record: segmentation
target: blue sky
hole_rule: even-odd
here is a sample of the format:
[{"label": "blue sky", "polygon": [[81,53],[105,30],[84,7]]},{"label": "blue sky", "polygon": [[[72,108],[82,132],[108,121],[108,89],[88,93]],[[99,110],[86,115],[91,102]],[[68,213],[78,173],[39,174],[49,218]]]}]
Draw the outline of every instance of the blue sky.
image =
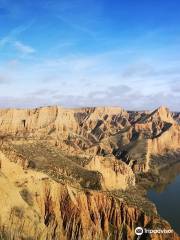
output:
[{"label": "blue sky", "polygon": [[119,0],[58,0],[48,1],[6,0],[0,0],[0,107],[31,107],[47,105],[61,105],[69,107],[90,106],[121,106],[128,109],[152,109],[164,104],[173,110],[179,111],[180,95],[180,4],[178,0],[171,1],[153,0],[149,1]]}]

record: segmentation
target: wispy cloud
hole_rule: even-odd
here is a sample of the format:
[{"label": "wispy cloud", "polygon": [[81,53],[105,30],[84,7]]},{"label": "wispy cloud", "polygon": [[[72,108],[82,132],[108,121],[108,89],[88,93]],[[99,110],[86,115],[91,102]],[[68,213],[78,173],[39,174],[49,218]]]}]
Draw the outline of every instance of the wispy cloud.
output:
[{"label": "wispy cloud", "polygon": [[27,24],[22,25],[18,26],[10,31],[7,35],[1,38],[0,39],[0,48],[2,48],[6,46],[6,45],[15,47],[20,53],[27,54],[33,53],[36,51],[32,47],[19,41],[18,40],[18,36],[29,29],[32,25],[34,21],[32,21]]},{"label": "wispy cloud", "polygon": [[60,20],[71,28],[77,31],[79,31],[88,35],[93,38],[97,38],[96,37],[97,34],[93,31],[91,30],[87,27],[85,27],[81,25],[71,21],[62,16],[59,15],[57,16],[59,20],[60,18]]},{"label": "wispy cloud", "polygon": [[160,106],[165,105],[171,109],[171,110],[178,111],[179,107],[180,95],[178,95],[171,93],[170,94],[162,92],[155,92],[151,94],[146,94],[141,91],[133,89],[128,86],[124,85],[116,85],[118,86],[113,86],[108,89],[104,91],[97,91],[91,92],[85,96],[72,94],[62,95],[64,94],[55,95],[53,100],[54,104],[58,105],[62,105],[68,107],[73,107],[96,106],[120,106],[126,109],[131,110],[151,110]]},{"label": "wispy cloud", "polygon": [[15,40],[18,36],[19,35],[27,30],[31,27],[34,22],[35,21],[32,21],[28,23],[23,25],[18,26],[11,30],[6,36],[2,37],[0,37],[0,47],[2,47],[6,44]]},{"label": "wispy cloud", "polygon": [[123,73],[122,76],[126,78],[143,77],[149,77],[166,76],[180,75],[180,71],[179,67],[174,66],[170,66],[167,68],[158,66],[158,67],[155,66],[150,64],[144,63],[137,63],[139,64],[134,64],[130,66],[127,67]]},{"label": "wispy cloud", "polygon": [[[179,65],[178,58],[173,58],[176,64],[168,59],[169,55],[164,59],[159,59],[155,52],[150,55],[147,51],[148,59],[141,57],[141,53],[137,50],[128,48],[120,49],[114,47],[109,50],[98,53],[62,54],[57,57],[53,56],[37,57],[35,54],[32,62],[15,64],[14,70],[12,74],[14,83],[8,90],[2,85],[7,93],[5,94],[3,88],[0,89],[2,96],[10,93],[17,98],[2,98],[2,103],[6,106],[20,106],[24,107],[51,104],[58,104],[70,107],[75,106],[94,106],[111,105],[121,106],[128,109],[151,109],[163,104],[168,106],[174,110],[178,110],[180,98],[177,91],[173,93],[172,84],[174,77],[178,78],[179,72],[178,67]],[[17,40],[13,42],[24,49],[20,52],[34,53],[33,49]],[[4,74],[9,72],[9,65],[4,70]],[[0,65],[0,70],[4,68]],[[14,95],[14,86],[16,92]],[[162,84],[157,86],[160,82]]]},{"label": "wispy cloud", "polygon": [[[14,72],[14,75],[22,79],[21,83],[26,80],[26,89],[16,91],[16,97],[4,97],[0,99],[0,106],[23,107],[32,107],[40,105],[58,104],[68,107],[97,106],[121,106],[127,109],[152,109],[157,107],[160,105],[167,105],[170,109],[178,111],[179,107],[180,97],[177,86],[179,80],[173,86],[173,81],[170,81],[171,76],[168,76],[168,81],[164,81],[164,74],[162,77],[164,85],[167,85],[167,90],[163,92],[163,87],[158,88],[153,86],[154,82],[150,79],[143,76],[139,81],[139,86],[137,83],[133,84],[131,78],[124,79],[120,77],[126,67],[122,68],[119,72],[119,79],[117,73],[117,68],[115,76],[112,72],[98,71],[98,66],[103,65],[108,71],[108,65],[112,60],[111,58],[108,62],[104,63],[105,55],[102,58],[95,56],[96,60],[92,66],[93,57],[86,57],[86,63],[82,64],[84,59],[79,57],[71,59],[63,59],[56,61],[52,59],[48,61],[47,60],[35,66],[22,66],[23,69],[18,72]],[[49,75],[50,80],[46,82],[44,81],[40,83],[41,79]],[[164,71],[172,72],[165,64]],[[88,82],[88,86],[83,84],[84,78]],[[154,74],[152,79],[157,80]],[[144,90],[148,88],[148,93]],[[19,95],[18,92],[22,91]]]},{"label": "wispy cloud", "polygon": [[51,100],[46,99],[48,98],[30,96],[30,97],[25,96],[15,97],[11,96],[1,97],[0,95],[0,108],[25,108],[29,107],[29,108],[33,107],[37,107],[42,106],[52,105],[52,104]]},{"label": "wispy cloud", "polygon": [[14,44],[15,48],[19,51],[24,54],[30,54],[35,53],[35,49],[30,46],[26,45],[21,42],[17,41],[15,41]]}]

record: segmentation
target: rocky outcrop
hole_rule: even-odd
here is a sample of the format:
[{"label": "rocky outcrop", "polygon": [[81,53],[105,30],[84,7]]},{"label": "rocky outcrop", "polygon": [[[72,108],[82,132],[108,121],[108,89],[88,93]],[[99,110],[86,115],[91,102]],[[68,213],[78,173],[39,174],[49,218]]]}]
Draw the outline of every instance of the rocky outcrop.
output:
[{"label": "rocky outcrop", "polygon": [[[144,196],[137,191],[135,184],[135,175],[139,173],[151,171],[152,166],[156,160],[154,156],[166,154],[170,151],[176,152],[180,147],[180,128],[167,108],[161,107],[152,112],[127,112],[120,108],[99,107],[95,108],[69,109],[55,106],[32,109],[8,109],[0,110],[0,207],[0,237],[7,239],[23,240],[27,239],[48,240],[74,240],[78,239],[87,240],[95,239],[100,240],[108,239],[117,240],[135,240],[134,230],[136,226],[151,228],[158,226],[169,229],[170,225],[159,217],[154,206]],[[158,236],[148,235],[149,239],[165,239],[160,233]],[[167,236],[167,239],[179,239],[175,233]]]},{"label": "rocky outcrop", "polygon": [[104,188],[108,190],[109,189],[113,190],[114,189],[126,189],[130,186],[134,186],[135,184],[135,176],[131,168],[123,162],[112,157],[107,157],[105,158],[100,156],[96,156],[90,161],[86,167],[86,168],[91,170],[95,170],[101,173],[103,177],[104,183]]},{"label": "rocky outcrop", "polygon": [[66,135],[68,129],[74,129],[74,131],[77,131],[78,125],[74,117],[74,111],[55,106],[56,107],[46,107],[34,109],[9,109],[0,111],[0,130],[2,135],[7,135],[9,134],[15,136],[21,136],[37,137],[41,138],[45,136],[52,135],[50,134],[57,136],[57,133],[64,134]]},{"label": "rocky outcrop", "polygon": [[160,136],[152,139],[149,139],[148,144],[151,154],[154,154],[152,155],[167,153],[169,150],[174,151],[180,148],[180,126],[176,125],[172,125],[168,130],[168,131],[163,132]]},{"label": "rocky outcrop", "polygon": [[[154,208],[151,215],[149,215],[139,208],[135,206],[130,206],[121,198],[116,195],[104,192],[90,191],[89,190],[83,191],[80,189],[58,183],[54,181],[45,174],[31,170],[25,170],[18,164],[11,161],[0,151],[1,166],[0,173],[0,202],[1,206],[0,217],[0,225],[1,235],[6,236],[8,240],[17,239],[22,239],[53,240],[51,239],[60,240],[60,239],[67,240],[80,239],[84,240],[101,239],[108,239],[119,240],[123,239],[134,240],[134,230],[136,226],[149,227],[157,224],[162,226],[167,229],[170,228],[167,222],[161,220],[156,214],[156,210]],[[169,239],[178,239],[177,235],[175,233],[168,235]],[[150,236],[150,239],[165,239],[160,235],[157,237]]]},{"label": "rocky outcrop", "polygon": [[173,119],[175,120],[177,124],[180,124],[180,112],[173,112],[172,115]]},{"label": "rocky outcrop", "polygon": [[149,138],[153,138],[158,136],[163,132],[167,130],[173,125],[175,124],[175,122],[172,117],[171,114],[168,109],[164,107],[160,107],[151,113],[146,115],[138,120],[134,126],[135,130],[143,134],[147,137]]},{"label": "rocky outcrop", "polygon": [[[69,109],[65,109],[61,107],[56,106],[52,107],[46,107],[34,109],[10,109],[0,110],[0,133],[1,137],[6,138],[38,139],[40,140],[44,139],[50,141],[55,145],[69,154],[93,156],[99,155],[104,156],[113,153],[114,149],[118,149],[121,151],[127,151],[129,156],[132,158],[129,162],[130,166],[141,171],[148,171],[148,164],[151,154],[161,154],[168,150],[175,150],[179,148],[179,128],[172,115],[167,108],[161,107],[152,112],[127,112],[120,108],[99,107],[95,108]],[[140,149],[139,152],[133,149],[133,145],[137,150],[137,145],[145,145],[146,152]],[[142,166],[135,163],[141,161]],[[144,155],[144,160],[142,157],[142,151]],[[139,144],[139,142],[144,142],[143,144]],[[131,155],[132,151],[134,156]]]},{"label": "rocky outcrop", "polygon": [[20,139],[47,140],[68,154],[86,156],[91,158],[97,155],[103,156],[112,155],[116,149],[119,152],[127,152],[128,161],[123,155],[118,155],[118,159],[122,160],[136,172],[149,171],[149,162],[151,155],[158,154],[163,154],[167,151],[172,150],[176,150],[180,147],[179,140],[179,126],[173,118],[173,116],[166,107],[161,107],[152,112],[145,111],[139,112],[127,112],[121,108],[100,107],[94,108],[70,109],[55,106],[53,107],[46,107],[34,109],[8,109],[0,110],[0,134],[2,139]]},{"label": "rocky outcrop", "polygon": [[24,136],[23,133],[30,136],[43,137],[48,135],[57,136],[60,134],[64,137],[72,132],[77,134],[82,133],[86,130],[87,132],[85,135],[100,127],[100,125],[104,124],[103,127],[105,128],[107,124],[110,129],[117,125],[122,128],[128,122],[127,119],[128,114],[120,108],[95,108],[73,109],[66,109],[56,106],[54,107],[46,107],[34,109],[10,109],[0,110],[0,128],[1,134],[11,134],[20,136]]},{"label": "rocky outcrop", "polygon": [[[130,148],[130,153],[135,152],[136,155],[133,167],[136,172],[145,172],[149,171],[150,167],[151,156],[156,155],[161,155],[165,154],[169,151],[176,151],[180,149],[180,128],[178,124],[174,120],[171,113],[168,109],[164,107],[160,107],[151,113],[146,113],[135,122],[131,125],[133,129],[135,135],[137,135],[137,140],[134,141],[135,147]],[[144,146],[145,152],[142,147],[138,152],[139,143]],[[134,144],[130,143],[129,145],[131,146]],[[143,157],[139,155],[143,153]],[[141,161],[138,160],[141,159]]]}]

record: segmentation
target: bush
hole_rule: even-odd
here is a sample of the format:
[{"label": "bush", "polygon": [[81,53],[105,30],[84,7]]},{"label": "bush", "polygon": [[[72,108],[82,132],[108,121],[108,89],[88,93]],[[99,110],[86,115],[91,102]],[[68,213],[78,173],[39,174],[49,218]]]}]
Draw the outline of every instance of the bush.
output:
[{"label": "bush", "polygon": [[24,190],[23,188],[20,192],[20,194],[24,201],[25,201],[29,204],[28,205],[32,206],[33,204],[33,199],[31,194],[28,190],[24,188]]},{"label": "bush", "polygon": [[36,165],[34,161],[30,160],[28,164],[28,168],[32,168],[32,169],[36,168]]},{"label": "bush", "polygon": [[17,206],[15,206],[11,209],[12,213],[13,214],[17,217],[21,219],[22,217],[23,219],[24,214],[24,210],[21,208]]}]

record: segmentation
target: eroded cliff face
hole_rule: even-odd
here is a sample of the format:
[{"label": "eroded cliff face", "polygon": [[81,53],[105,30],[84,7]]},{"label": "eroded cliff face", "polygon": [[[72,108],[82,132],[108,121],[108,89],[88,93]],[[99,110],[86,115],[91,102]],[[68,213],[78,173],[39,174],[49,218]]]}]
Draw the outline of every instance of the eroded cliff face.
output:
[{"label": "eroded cliff face", "polygon": [[[123,169],[129,169],[129,178],[131,178],[131,173],[130,168],[136,173],[149,171],[150,167],[151,156],[159,154],[160,155],[164,154],[169,151],[177,151],[180,147],[180,127],[173,118],[174,114],[171,114],[167,108],[161,107],[152,112],[127,112],[121,108],[100,107],[94,108],[70,109],[65,109],[61,107],[56,106],[52,107],[46,107],[34,109],[10,109],[0,110],[0,134],[2,139],[23,140],[27,140],[31,139],[32,141],[45,140],[57,147],[68,156],[79,157],[90,160],[81,164],[85,168],[97,171],[97,168],[100,173],[104,172],[104,165],[101,165],[101,170],[98,162],[103,162],[97,160],[93,167],[89,168],[89,162],[97,156],[109,158],[112,163],[115,156],[121,166],[123,161],[126,165]],[[115,183],[119,180],[114,174],[124,177],[117,172],[111,172]],[[66,169],[67,176],[73,172]],[[109,164],[108,174],[112,171]],[[122,186],[129,185],[127,180]],[[99,181],[103,177],[99,176]],[[106,173],[106,179],[108,178]]]},{"label": "eroded cliff face", "polygon": [[[109,154],[113,154],[114,150],[118,149],[122,152],[126,150],[131,158],[130,166],[140,171],[148,171],[148,166],[149,156],[155,154],[162,154],[169,150],[176,150],[180,147],[179,136],[180,128],[176,121],[173,118],[174,114],[171,114],[167,108],[161,107],[152,112],[127,112],[120,108],[99,107],[97,108],[68,109],[56,106],[52,107],[46,107],[34,109],[8,109],[0,110],[0,135],[4,138],[15,138],[48,140],[61,149],[69,154],[76,155],[81,155],[94,156],[99,155],[104,156]],[[137,149],[137,144],[140,149],[140,145],[145,147],[146,151],[144,154],[144,159],[140,156],[144,150],[133,150],[133,145]],[[126,161],[124,154],[119,154],[118,159]],[[136,157],[131,156],[131,152],[135,153]],[[140,159],[142,159],[141,164],[136,164]]]},{"label": "eroded cliff face", "polygon": [[[10,109],[0,110],[0,206],[4,206],[0,211],[0,232],[9,239],[66,240],[116,239],[135,240],[134,230],[136,226],[151,228],[158,226],[169,229],[169,224],[158,217],[155,207],[142,195],[138,196],[136,192],[135,174],[151,171],[152,157],[180,150],[180,128],[167,108],[161,107],[152,112],[127,112],[120,108],[96,108],[66,109],[56,106],[33,109]],[[161,235],[148,235],[144,239],[166,239]],[[178,239],[177,234],[167,235],[167,239]],[[128,194],[129,189],[135,189],[133,193]]]},{"label": "eroded cliff face", "polygon": [[86,168],[90,170],[94,170],[99,172],[102,174],[104,182],[104,187],[106,190],[111,189],[111,190],[118,189],[126,189],[130,186],[134,186],[135,184],[135,177],[133,172],[132,169],[123,162],[119,161],[113,157],[108,158],[108,157],[95,156],[92,159],[86,166]]},{"label": "eroded cliff face", "polygon": [[[152,207],[152,214],[149,215],[136,206],[129,205],[121,198],[115,195],[105,192],[92,191],[88,190],[84,191],[78,188],[64,184],[58,183],[53,180],[47,175],[30,169],[26,170],[18,164],[10,161],[4,153],[0,152],[1,169],[0,170],[0,189],[1,193],[0,198],[1,211],[0,212],[0,224],[1,234],[9,239],[33,239],[42,240],[46,239],[50,240],[53,239],[58,240],[62,239],[66,240],[79,239],[85,240],[98,239],[125,239],[129,240],[134,239],[134,228],[137,226],[148,227],[159,224],[168,229],[170,227],[167,222],[162,221],[156,214],[156,210]],[[169,235],[167,239],[179,239],[175,233]],[[160,236],[151,236],[151,239],[166,239]]]},{"label": "eroded cliff face", "polygon": [[[132,122],[131,128],[132,127],[134,132],[135,140],[130,142],[127,146],[128,151],[131,155],[135,153],[138,156],[135,159],[133,166],[136,172],[146,172],[150,170],[150,166],[151,156],[158,155],[163,155],[169,152],[169,151],[174,152],[180,150],[180,127],[174,119],[172,114],[170,113],[168,109],[164,107],[161,107],[150,113],[142,113],[139,117],[139,113],[135,114],[131,113],[133,120],[137,114],[139,118]],[[133,141],[136,147],[132,147],[133,143]],[[138,148],[142,148],[138,150]],[[141,161],[138,160],[141,159]],[[131,115],[130,118],[131,120]],[[133,139],[133,134],[132,137]]]},{"label": "eroded cliff face", "polygon": [[[103,124],[102,128],[108,127],[108,131],[111,132],[115,128],[115,124],[117,124],[119,129],[128,124],[127,118],[129,114],[120,108],[95,108],[73,109],[66,109],[56,106],[54,107],[46,107],[34,109],[26,110],[28,109],[10,109],[0,110],[0,126],[1,134],[11,134],[19,136],[23,136],[25,134],[30,136],[43,137],[47,137],[47,135],[67,137],[68,133],[81,134],[86,136],[93,131],[95,128],[102,129],[98,127]],[[98,138],[99,136],[95,136]]]},{"label": "eroded cliff face", "polygon": [[168,131],[163,132],[160,136],[149,140],[149,148],[151,149],[151,153],[155,155],[158,154],[162,154],[167,152],[170,150],[176,150],[180,148],[180,126],[178,125],[172,125],[168,130]]}]

